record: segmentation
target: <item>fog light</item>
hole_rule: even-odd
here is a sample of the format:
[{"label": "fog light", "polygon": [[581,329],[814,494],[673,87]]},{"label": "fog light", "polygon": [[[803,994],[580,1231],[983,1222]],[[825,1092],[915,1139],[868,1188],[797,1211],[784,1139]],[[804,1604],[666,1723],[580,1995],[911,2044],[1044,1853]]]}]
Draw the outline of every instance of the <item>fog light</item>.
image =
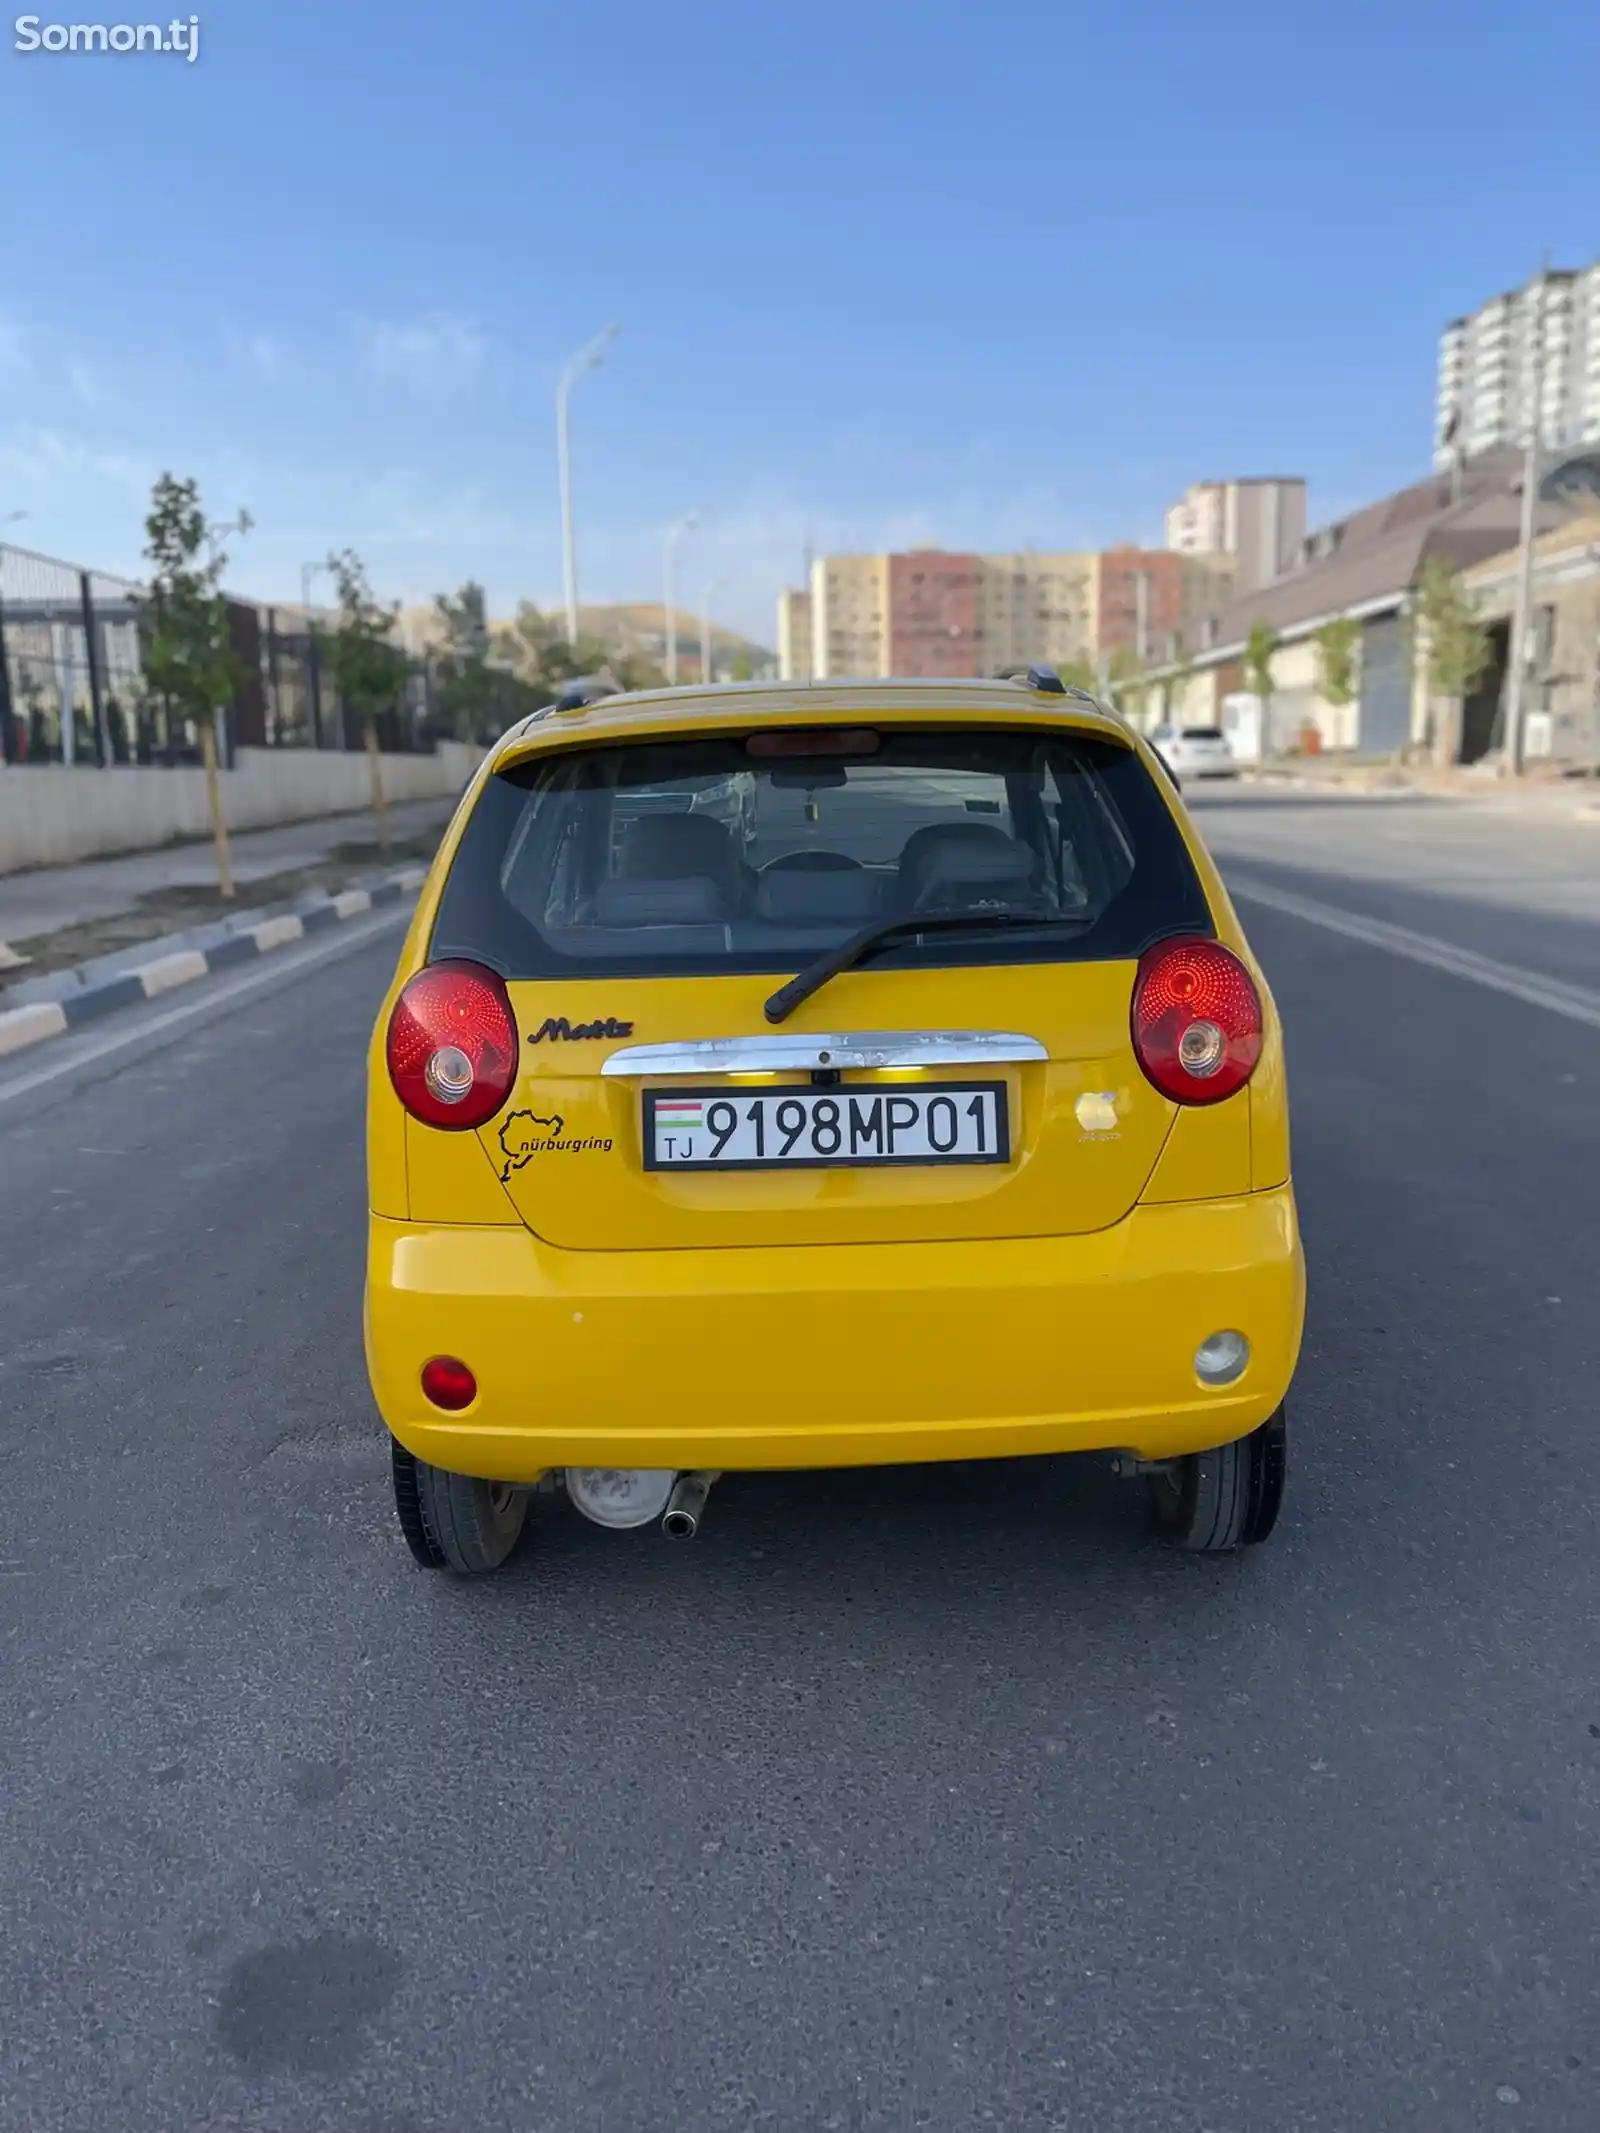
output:
[{"label": "fog light", "polygon": [[1195,1352],[1194,1365],[1197,1376],[1207,1385],[1226,1385],[1238,1379],[1248,1363],[1250,1350],[1248,1340],[1238,1331],[1225,1330],[1214,1333],[1201,1343]]},{"label": "fog light", "polygon": [[568,1494],[579,1510],[597,1524],[614,1530],[644,1526],[663,1515],[676,1478],[676,1470],[567,1468],[565,1477]]},{"label": "fog light", "polygon": [[472,1404],[477,1392],[475,1376],[469,1367],[457,1358],[441,1356],[430,1359],[422,1368],[421,1381],[423,1392],[432,1404],[447,1411],[458,1412]]}]

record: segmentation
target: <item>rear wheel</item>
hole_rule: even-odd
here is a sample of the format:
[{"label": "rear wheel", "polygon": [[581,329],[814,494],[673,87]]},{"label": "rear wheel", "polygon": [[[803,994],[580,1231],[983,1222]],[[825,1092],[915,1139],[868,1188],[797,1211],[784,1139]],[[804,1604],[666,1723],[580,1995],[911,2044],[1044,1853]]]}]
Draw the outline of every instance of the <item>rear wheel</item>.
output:
[{"label": "rear wheel", "polygon": [[1174,1460],[1169,1468],[1150,1476],[1151,1505],[1157,1526],[1181,1547],[1194,1552],[1226,1552],[1265,1541],[1275,1526],[1283,1500],[1286,1471],[1286,1415],[1281,1407],[1266,1423],[1242,1440]]},{"label": "rear wheel", "polygon": [[450,1472],[418,1460],[396,1441],[391,1440],[393,1488],[400,1527],[413,1557],[426,1567],[447,1569],[459,1575],[482,1575],[499,1568],[510,1557],[522,1532],[527,1508],[527,1490]]}]

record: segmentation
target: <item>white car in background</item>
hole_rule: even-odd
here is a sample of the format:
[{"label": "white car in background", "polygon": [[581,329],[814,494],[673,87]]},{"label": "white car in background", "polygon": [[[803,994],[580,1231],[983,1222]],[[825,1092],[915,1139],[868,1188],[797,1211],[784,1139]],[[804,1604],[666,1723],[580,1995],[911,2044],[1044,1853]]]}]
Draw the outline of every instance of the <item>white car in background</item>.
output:
[{"label": "white car in background", "polygon": [[1164,724],[1149,735],[1150,742],[1178,779],[1232,778],[1238,776],[1238,764],[1220,727],[1213,726]]}]

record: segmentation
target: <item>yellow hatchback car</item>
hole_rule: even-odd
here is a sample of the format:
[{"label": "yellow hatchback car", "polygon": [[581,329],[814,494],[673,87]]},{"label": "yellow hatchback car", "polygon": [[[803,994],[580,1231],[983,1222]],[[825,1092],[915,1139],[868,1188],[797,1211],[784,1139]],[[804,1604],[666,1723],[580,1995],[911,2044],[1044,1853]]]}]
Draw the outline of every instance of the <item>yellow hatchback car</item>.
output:
[{"label": "yellow hatchback car", "polygon": [[721,1473],[1104,1451],[1147,1480],[1158,1525],[1189,1549],[1226,1550],[1267,1537],[1284,1493],[1286,1396],[1301,1342],[1304,1296],[1279,1019],[1221,881],[1162,762],[1120,717],[1039,667],[1013,679],[746,685],[571,698],[506,733],[464,797],[421,896],[370,1050],[367,1353],[405,1539],[421,1562],[468,1574],[496,1569],[516,1546],[531,1492],[559,1490],[601,1526],[693,1533]]}]

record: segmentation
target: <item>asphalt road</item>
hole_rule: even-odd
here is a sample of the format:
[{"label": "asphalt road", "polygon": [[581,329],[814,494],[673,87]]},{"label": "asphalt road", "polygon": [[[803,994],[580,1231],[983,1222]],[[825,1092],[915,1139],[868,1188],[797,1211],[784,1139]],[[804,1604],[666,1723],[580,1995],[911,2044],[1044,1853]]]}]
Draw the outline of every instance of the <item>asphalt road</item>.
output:
[{"label": "asphalt road", "polygon": [[693,1546],[600,1534],[558,1506],[505,1578],[469,1588],[415,1571],[397,1539],[360,1357],[362,1048],[397,933],[287,955],[254,983],[52,1048],[0,1077],[3,1422],[0,1926],[0,2127],[20,2133],[463,2133],[656,2133],[656,2129],[1071,2129],[1071,2133],[1592,2133],[1600,2123],[1600,1558],[1595,1524],[1597,1028],[1272,906],[1283,891],[1445,936],[1600,997],[1599,828],[1530,840],[1526,825],[1421,808],[1398,846],[1394,811],[1243,796],[1197,801],[1286,1013],[1313,1303],[1293,1412],[1291,1508],[1274,1544],[1243,1562],[1190,1562],[1148,1538],[1136,1493],[1087,1462],[725,1481]]}]

